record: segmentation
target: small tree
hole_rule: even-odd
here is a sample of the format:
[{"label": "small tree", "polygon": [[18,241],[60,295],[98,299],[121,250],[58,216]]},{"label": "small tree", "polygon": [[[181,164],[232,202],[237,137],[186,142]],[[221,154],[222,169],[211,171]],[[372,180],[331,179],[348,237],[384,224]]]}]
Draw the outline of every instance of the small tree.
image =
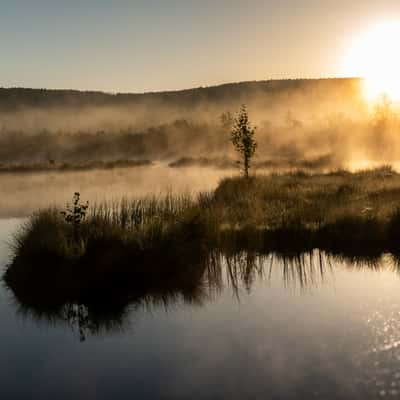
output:
[{"label": "small tree", "polygon": [[243,171],[245,178],[249,178],[249,170],[251,166],[251,160],[255,153],[257,146],[254,136],[256,128],[251,126],[249,120],[247,110],[245,105],[242,105],[237,117],[234,119],[232,132],[231,133],[231,141],[236,151],[241,155],[242,161],[240,161],[241,167]]},{"label": "small tree", "polygon": [[60,212],[64,219],[67,223],[72,224],[73,238],[74,244],[80,244],[81,239],[80,230],[80,225],[85,219],[89,205],[89,203],[87,200],[86,204],[82,204],[80,200],[80,193],[75,191],[72,204],[67,204],[66,209]]}]

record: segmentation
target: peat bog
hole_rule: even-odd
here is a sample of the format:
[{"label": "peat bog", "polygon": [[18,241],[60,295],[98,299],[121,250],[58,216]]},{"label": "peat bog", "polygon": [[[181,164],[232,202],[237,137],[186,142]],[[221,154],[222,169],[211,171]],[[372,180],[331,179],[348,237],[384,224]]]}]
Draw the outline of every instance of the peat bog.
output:
[{"label": "peat bog", "polygon": [[23,304],[50,309],[59,309],[67,304],[106,305],[115,304],[119,307],[149,297],[163,299],[173,295],[195,300],[201,290],[204,275],[210,268],[219,269],[216,261],[222,257],[228,260],[244,252],[258,256],[274,254],[285,259],[297,260],[316,249],[330,255],[351,260],[362,260],[373,264],[386,253],[391,253],[396,261],[399,252],[400,230],[400,175],[388,167],[352,173],[342,170],[324,174],[308,174],[302,171],[245,178],[229,178],[222,180],[214,192],[207,193],[155,196],[82,206],[78,195],[68,212],[55,208],[39,211],[29,218],[14,237],[12,259],[5,271],[3,280]]}]

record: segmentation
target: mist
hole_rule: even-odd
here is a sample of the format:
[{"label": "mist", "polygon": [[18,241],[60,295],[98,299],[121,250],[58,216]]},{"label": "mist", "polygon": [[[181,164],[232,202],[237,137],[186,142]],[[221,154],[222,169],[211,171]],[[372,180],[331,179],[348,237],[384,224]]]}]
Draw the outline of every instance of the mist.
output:
[{"label": "mist", "polygon": [[300,168],[319,170],[354,167],[397,162],[400,149],[397,137],[400,119],[393,105],[385,101],[373,106],[367,103],[362,94],[362,81],[358,79],[322,79],[251,82],[173,92],[138,94],[109,94],[97,92],[58,91],[23,89],[0,89],[0,164],[9,172],[9,166],[34,165],[39,169],[47,165],[65,166],[97,162],[112,162],[120,160],[146,160],[165,163],[171,167],[196,166],[213,166],[217,168],[233,168],[236,156],[230,142],[230,120],[242,104],[246,104],[252,124],[257,126],[258,151],[254,161],[254,167],[278,170]]}]

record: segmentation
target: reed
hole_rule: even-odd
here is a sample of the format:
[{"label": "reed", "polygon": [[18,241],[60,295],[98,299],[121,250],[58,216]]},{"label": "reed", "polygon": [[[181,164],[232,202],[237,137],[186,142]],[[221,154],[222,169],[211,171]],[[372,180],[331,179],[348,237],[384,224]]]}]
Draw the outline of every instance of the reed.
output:
[{"label": "reed", "polygon": [[360,172],[335,171],[328,174],[309,174],[298,171],[292,173],[252,177],[248,179],[232,178],[223,180],[213,193],[189,194],[154,196],[91,204],[81,218],[68,218],[57,209],[42,210],[35,214],[21,227],[14,240],[14,258],[6,270],[5,279],[9,286],[16,288],[34,301],[44,301],[48,298],[61,301],[100,298],[106,293],[120,292],[124,287],[141,295],[188,282],[188,275],[197,273],[199,266],[212,251],[220,251],[230,255],[244,250],[259,253],[278,252],[284,254],[309,252],[316,248],[335,254],[375,259],[386,252],[400,254],[400,175],[388,167]]}]

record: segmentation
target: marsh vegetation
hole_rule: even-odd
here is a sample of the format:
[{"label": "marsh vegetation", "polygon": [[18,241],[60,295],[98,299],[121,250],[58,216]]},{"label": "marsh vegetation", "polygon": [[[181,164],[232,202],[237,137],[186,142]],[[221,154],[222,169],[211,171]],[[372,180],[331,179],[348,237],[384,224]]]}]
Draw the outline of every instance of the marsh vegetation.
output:
[{"label": "marsh vegetation", "polygon": [[[135,282],[135,277],[131,275],[131,281],[123,285],[119,282],[118,288],[104,285],[102,297],[81,296],[60,298],[55,296],[54,292],[49,290],[50,282],[40,288],[46,296],[39,297],[32,288],[23,287],[6,275],[5,284],[12,290],[20,314],[36,321],[40,324],[47,323],[52,324],[63,323],[70,327],[82,342],[89,337],[122,331],[128,327],[129,315],[145,310],[151,311],[160,306],[169,309],[180,303],[192,306],[201,306],[214,301],[226,290],[239,302],[244,293],[250,293],[260,281],[278,281],[286,289],[305,293],[333,280],[335,275],[335,265],[340,265],[349,270],[363,270],[400,272],[400,259],[394,255],[370,256],[366,255],[355,258],[344,254],[337,254],[316,250],[301,253],[289,252],[261,252],[226,249],[210,251],[199,260],[187,259],[186,269],[179,271],[170,271],[169,279],[164,275],[165,281],[161,284],[138,288]],[[78,277],[84,275],[84,271],[74,270]]]},{"label": "marsh vegetation", "polygon": [[[226,255],[249,251],[259,254],[275,253],[288,254],[301,254],[315,249],[352,258],[358,257],[376,259],[388,252],[398,255],[400,240],[400,175],[387,166],[379,169],[358,172],[338,171],[327,174],[309,174],[299,171],[295,173],[223,179],[215,191],[196,194],[162,195],[85,205],[82,213],[80,200],[72,204],[69,212],[55,208],[39,211],[29,218],[16,235],[14,241],[14,256],[5,273],[4,279],[11,288],[25,298],[27,302],[61,304],[67,301],[88,302],[106,301],[107,296],[119,296],[124,292],[141,297],[151,293],[162,293],[184,287],[203,273],[210,255],[220,252]],[[78,205],[79,219],[74,213]]]},{"label": "marsh vegetation", "polygon": [[[146,362],[137,362],[141,347],[146,360],[155,343],[159,345],[155,352],[173,349],[167,370],[174,369],[179,362],[179,354],[184,354],[184,371],[195,377],[197,366],[189,370],[186,360],[193,357],[191,349],[198,344],[201,349],[196,358],[218,356],[223,362],[223,377],[232,375],[227,365],[241,365],[236,358],[231,363],[219,352],[234,335],[233,344],[227,353],[235,355],[240,347],[255,353],[248,358],[261,374],[275,363],[260,361],[260,349],[270,348],[268,357],[289,357],[284,366],[285,388],[302,371],[310,371],[310,365],[293,366],[293,359],[308,360],[308,356],[333,350],[328,359],[345,353],[340,362],[361,354],[348,339],[346,353],[331,337],[343,331],[341,323],[326,325],[325,315],[344,311],[348,326],[356,326],[366,333],[365,326],[347,317],[362,303],[368,313],[362,317],[371,321],[369,310],[378,310],[376,299],[385,294],[393,301],[400,262],[400,175],[389,166],[355,172],[340,168],[343,152],[334,151],[337,131],[321,139],[325,145],[312,149],[311,142],[324,131],[313,132],[303,143],[305,128],[289,113],[286,128],[280,130],[259,122],[256,137],[249,120],[237,118],[235,148],[231,144],[234,117],[227,112],[215,132],[219,135],[205,141],[204,129],[187,122],[171,123],[137,137],[131,132],[114,132],[114,136],[92,132],[61,135],[45,132],[15,140],[6,133],[7,140],[21,150],[39,136],[54,149],[50,152],[39,150],[39,158],[23,159],[17,164],[5,164],[2,179],[4,194],[0,200],[26,215],[35,210],[22,224],[12,240],[12,252],[3,274],[4,291],[11,299],[12,306],[25,320],[73,331],[79,340],[93,339],[87,348],[102,342],[96,351],[101,354],[106,342],[96,336],[106,336],[110,342],[119,337],[132,337],[133,366],[142,369]],[[335,367],[333,372],[341,376],[341,386],[346,394],[352,393],[354,365],[349,363],[349,368]],[[109,356],[115,360],[114,366],[129,357],[127,348],[116,340],[103,365],[110,365]],[[180,320],[172,334],[176,344],[165,346],[168,326],[164,313]],[[386,132],[396,125],[396,117],[389,121],[385,112],[375,132]],[[151,329],[135,335],[143,325],[135,320],[150,318],[156,313]],[[149,153],[152,139],[156,151],[148,161],[142,161],[131,151]],[[317,296],[310,302],[306,296],[290,297],[285,294],[286,289],[304,294],[316,290]],[[338,277],[341,292],[330,299],[329,285]],[[32,197],[20,194],[25,187],[24,173],[28,171]],[[397,343],[397,336],[384,337],[383,347]],[[327,341],[316,352],[314,335]],[[238,346],[247,324],[250,332],[243,346]],[[68,206],[61,205],[75,190],[79,191]],[[311,362],[318,378],[323,363]],[[325,399],[333,392],[329,382],[323,390]],[[386,309],[384,322],[397,326]],[[300,388],[307,395],[314,392],[314,385]],[[383,145],[387,138],[375,134],[376,143]],[[222,336],[224,341],[212,348],[213,339]],[[201,306],[208,313],[205,320],[201,311],[192,311]],[[196,333],[185,343],[185,332]],[[132,387],[130,367],[126,387]],[[327,376],[332,377],[332,366],[329,360]],[[216,144],[209,153],[204,150],[211,143]],[[59,189],[49,194],[50,183]],[[366,277],[369,283],[360,284],[360,277]],[[259,392],[260,384],[247,392]],[[197,335],[199,331],[208,340],[202,341]],[[247,301],[249,315],[243,315]],[[157,372],[160,382],[165,383],[163,376]],[[189,310],[184,316],[177,309]],[[189,192],[182,189],[189,182]],[[238,325],[241,333],[234,337]],[[367,360],[363,365],[376,365]],[[392,283],[392,292],[385,285]],[[294,132],[300,136],[292,141]]]},{"label": "marsh vegetation", "polygon": [[[138,152],[148,154],[149,149],[156,149],[156,158],[170,168],[187,167],[215,167],[237,172],[233,168],[239,164],[241,176],[226,176],[209,191],[179,192],[83,203],[79,192],[75,193],[72,203],[65,208],[58,206],[41,209],[30,216],[14,237],[12,258],[4,273],[4,280],[26,312],[49,319],[64,320],[78,327],[80,338],[108,327],[118,328],[123,322],[125,310],[128,306],[156,302],[168,303],[180,298],[188,302],[201,303],[210,293],[206,285],[218,289],[221,271],[225,269],[229,276],[229,283],[236,292],[241,279],[249,290],[256,274],[264,274],[255,261],[272,255],[282,262],[285,283],[298,278],[302,286],[316,270],[323,275],[322,254],[354,262],[358,260],[373,266],[387,253],[392,253],[393,265],[398,265],[400,237],[400,174],[388,166],[355,172],[333,167],[341,165],[343,153],[332,148],[332,143],[341,136],[335,132],[328,141],[330,146],[319,146],[319,152],[310,151],[309,143],[303,149],[291,140],[286,144],[271,140],[270,124],[261,124],[260,136],[249,117],[246,107],[242,106],[235,118],[228,112],[222,112],[216,135],[203,135],[215,129],[206,123],[182,120],[170,122],[139,135],[126,130],[109,136],[103,132],[55,136],[46,131],[38,134],[45,144],[55,145],[52,152],[46,152],[47,162],[30,163],[23,159],[21,164],[0,166],[0,172],[73,172],[78,182],[78,172],[88,170],[153,166],[152,161],[137,159]],[[381,109],[377,108],[372,131],[387,134],[398,122],[398,117],[391,113],[390,104]],[[33,137],[8,133],[2,137],[7,145],[21,146],[17,136],[29,142]],[[286,130],[301,132],[304,126],[289,111]],[[315,260],[315,250],[319,255],[319,266],[306,267],[306,259]],[[93,153],[82,163],[83,149],[92,147]],[[256,150],[264,156],[278,150],[277,155],[262,160]],[[101,161],[94,160],[99,154],[108,155]],[[381,144],[382,135],[375,135],[376,143]],[[205,155],[204,149],[211,144],[212,150]],[[115,159],[120,153],[130,158]],[[233,146],[226,152],[229,140]],[[49,154],[57,154],[56,161]],[[183,148],[186,155],[180,158]]]}]

